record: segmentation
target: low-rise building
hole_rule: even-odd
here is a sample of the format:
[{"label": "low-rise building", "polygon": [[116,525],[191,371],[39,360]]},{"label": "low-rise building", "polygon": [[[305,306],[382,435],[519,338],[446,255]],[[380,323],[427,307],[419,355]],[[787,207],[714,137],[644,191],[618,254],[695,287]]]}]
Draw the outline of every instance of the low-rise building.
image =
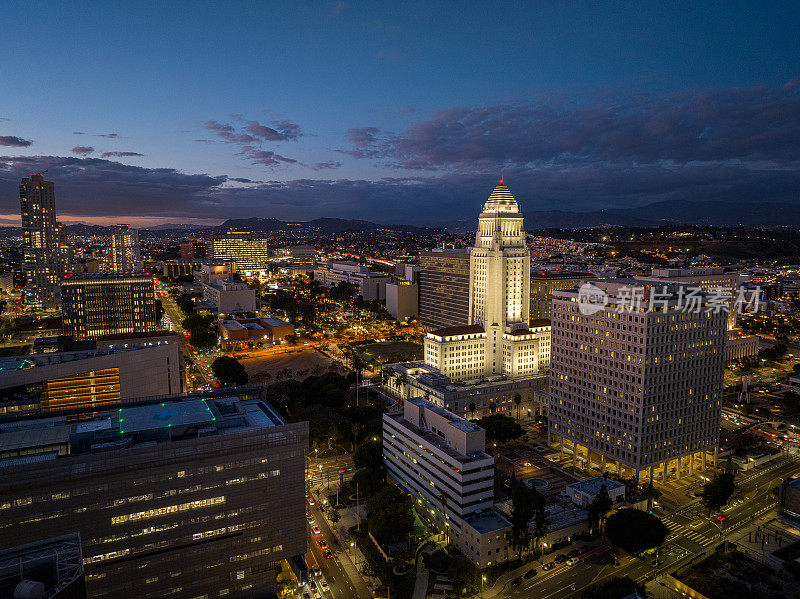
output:
[{"label": "low-rise building", "polygon": [[625,497],[625,485],[618,481],[601,476],[597,476],[566,485],[565,491],[572,501],[577,505],[584,508],[588,507],[604,485],[612,502],[622,501]]},{"label": "low-rise building", "polygon": [[478,426],[423,399],[407,399],[403,405],[403,411],[383,415],[383,455],[388,474],[397,485],[410,493],[418,504],[417,512],[427,519],[431,525],[452,542],[481,569],[509,558],[510,524],[494,510],[494,459],[485,452],[485,431]]},{"label": "low-rise building", "polygon": [[57,599],[86,599],[86,593],[81,540],[79,533],[71,533],[56,537],[46,538],[22,545],[0,550],[0,596],[4,599],[38,598]]},{"label": "low-rise building", "polygon": [[221,314],[239,313],[246,312],[255,312],[256,308],[256,297],[255,290],[244,283],[216,280],[212,282],[203,284],[203,300],[209,304],[215,306],[216,311]]},{"label": "low-rise building", "polygon": [[218,322],[221,340],[221,344],[224,350],[230,351],[263,347],[282,342],[286,336],[294,334],[294,326],[278,318],[251,318],[249,319],[229,319]]},{"label": "low-rise building", "polygon": [[400,399],[419,397],[426,397],[433,403],[463,417],[473,418],[496,413],[515,413],[517,408],[514,398],[518,393],[521,397],[520,412],[533,416],[545,413],[547,408],[547,398],[545,392],[547,380],[547,374],[512,377],[498,375],[462,381],[454,381],[436,368],[421,361],[404,363],[386,364],[382,367],[388,377],[384,387],[389,394]]},{"label": "low-rise building", "polygon": [[732,360],[755,356],[759,353],[760,338],[756,335],[746,335],[739,329],[729,330],[725,345],[725,359],[727,363]]},{"label": "low-rise building", "polygon": [[337,261],[317,265],[314,270],[314,279],[319,281],[324,287],[332,287],[343,281],[357,286],[359,295],[366,301],[385,299],[386,284],[391,282],[391,277],[383,273],[373,272],[366,267],[350,261]]}]

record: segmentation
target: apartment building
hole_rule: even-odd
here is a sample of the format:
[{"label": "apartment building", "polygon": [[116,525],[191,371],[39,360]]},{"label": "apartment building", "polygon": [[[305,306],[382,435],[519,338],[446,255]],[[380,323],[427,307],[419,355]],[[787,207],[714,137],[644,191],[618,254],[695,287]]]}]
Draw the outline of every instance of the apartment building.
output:
[{"label": "apartment building", "polygon": [[719,436],[727,315],[709,294],[693,294],[692,305],[686,305],[687,288],[681,284],[655,285],[635,279],[594,280],[597,301],[587,302],[585,290],[554,291],[552,327],[552,349],[549,382],[549,431],[551,444],[571,453],[576,466],[612,471],[646,480],[680,478],[682,473],[715,462]]},{"label": "apartment building", "polygon": [[0,549],[20,545],[63,534],[81,534],[87,597],[100,599],[137,598],[267,597],[276,595],[276,571],[280,562],[307,552],[304,492],[304,465],[308,439],[307,423],[286,424],[263,398],[263,388],[237,388],[235,397],[222,390],[152,402],[125,401],[119,409],[74,422],[64,417],[41,417],[0,424]]},{"label": "apartment building", "polygon": [[418,505],[418,513],[425,515],[431,525],[438,529],[480,568],[509,559],[510,524],[494,510],[494,459],[485,452],[485,431],[478,426],[421,398],[403,401],[403,412],[383,415],[383,456],[388,473],[395,483],[413,496]]}]

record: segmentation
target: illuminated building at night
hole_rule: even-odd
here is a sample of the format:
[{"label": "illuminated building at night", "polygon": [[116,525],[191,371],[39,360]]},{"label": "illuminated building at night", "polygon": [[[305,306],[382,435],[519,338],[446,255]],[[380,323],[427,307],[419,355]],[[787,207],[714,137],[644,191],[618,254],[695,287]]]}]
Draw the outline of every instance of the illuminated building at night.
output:
[{"label": "illuminated building at night", "polygon": [[530,319],[551,319],[552,293],[557,290],[578,288],[584,280],[596,279],[595,275],[589,272],[561,271],[541,271],[533,268],[531,272],[530,289]]},{"label": "illuminated building at night", "polygon": [[432,330],[459,325],[467,322],[469,314],[470,249],[438,249],[420,253],[419,284],[419,315],[421,324]]},{"label": "illuminated building at night", "polygon": [[572,455],[575,466],[615,472],[642,480],[678,478],[715,463],[720,429],[727,314],[723,311],[708,311],[710,295],[697,294],[697,310],[682,309],[681,300],[687,292],[683,285],[657,283],[658,298],[635,304],[631,297],[649,298],[652,282],[635,279],[610,279],[591,282],[604,302],[590,303],[582,301],[584,292],[577,289],[554,291],[552,328],[553,344],[549,382],[548,426],[551,444]]},{"label": "illuminated building at night", "polygon": [[140,270],[142,265],[141,262],[138,231],[126,224],[120,224],[110,237],[109,242],[107,261],[107,270],[114,272],[130,272]]},{"label": "illuminated building at night", "polygon": [[246,277],[254,277],[268,270],[270,260],[269,235],[244,232],[229,232],[229,233],[211,236],[208,254],[211,259],[235,262],[235,271]]},{"label": "illuminated building at night", "polygon": [[122,399],[170,395],[181,391],[182,371],[180,354],[177,339],[173,336],[173,342],[149,347],[132,347],[125,349],[97,349],[46,353],[14,357],[0,358],[0,419],[13,416],[36,414],[50,414],[117,407]]},{"label": "illuminated building at night", "polygon": [[[481,412],[510,410],[516,406],[512,399],[519,392],[527,409],[540,409],[534,394],[544,386],[544,375],[550,362],[550,328],[547,320],[530,321],[530,256],[526,246],[522,215],[515,200],[502,181],[487,200],[480,215],[474,246],[470,253],[469,313],[466,323],[430,331],[425,337],[424,364],[413,382],[402,385],[392,377],[388,384],[402,396],[418,392],[417,385],[422,384],[423,392],[434,398],[436,388],[450,390],[465,387],[465,401],[443,405],[458,414],[466,414],[471,403]],[[488,383],[495,386],[497,391],[479,395],[476,387]]]},{"label": "illuminated building at night", "polygon": [[63,333],[79,340],[95,338],[102,335],[147,332],[154,331],[158,325],[154,293],[154,284],[151,276],[143,273],[102,273],[74,275],[61,281],[62,310],[63,314]]},{"label": "illuminated building at night", "polygon": [[7,548],[59,535],[79,532],[82,542],[87,596],[93,599],[184,597],[214,597],[247,598],[276,596],[276,573],[282,561],[307,552],[304,488],[304,465],[308,442],[308,422],[287,424],[265,401],[263,387],[246,386],[235,389],[220,389],[196,395],[166,397],[155,400],[124,400],[119,408],[83,420],[61,416],[41,416],[0,424],[0,537]]},{"label": "illuminated building at night", "polygon": [[60,304],[59,291],[59,281],[66,271],[68,256],[68,247],[64,228],[56,219],[54,187],[52,182],[44,180],[43,172],[22,179],[19,187],[23,241],[23,268],[27,281],[26,303],[37,307],[54,308]]}]

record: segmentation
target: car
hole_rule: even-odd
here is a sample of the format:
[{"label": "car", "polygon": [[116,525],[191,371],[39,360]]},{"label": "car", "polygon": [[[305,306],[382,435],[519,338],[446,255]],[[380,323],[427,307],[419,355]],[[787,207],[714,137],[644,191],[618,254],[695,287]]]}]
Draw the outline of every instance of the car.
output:
[{"label": "car", "polygon": [[725,516],[721,515],[716,518],[719,522],[723,521],[727,518]]},{"label": "car", "polygon": [[308,524],[313,525],[315,524],[315,521],[313,517],[309,516],[307,516],[307,520]]},{"label": "car", "polygon": [[573,549],[567,554],[569,558],[577,557],[580,555],[581,551],[577,549]]},{"label": "car", "polygon": [[562,554],[560,554],[556,556],[554,560],[556,564],[558,564],[562,563],[568,559],[566,555]]},{"label": "car", "polygon": [[319,567],[318,566],[314,566],[312,570],[312,572],[313,576],[318,577],[321,575],[321,571]]},{"label": "car", "polygon": [[322,549],[327,549],[328,546],[326,542],[327,541],[321,540],[319,544]]},{"label": "car", "polygon": [[313,498],[309,498],[308,501],[308,502],[310,506],[314,506],[315,504],[315,502]]},{"label": "car", "polygon": [[329,586],[326,580],[323,579],[320,585],[323,591],[327,591],[329,590]]},{"label": "car", "polygon": [[661,562],[657,559],[653,559],[655,560],[650,561],[648,565],[652,568],[655,568],[659,566]]},{"label": "car", "polygon": [[512,580],[512,585],[514,586],[518,586],[522,581],[522,577],[516,577],[516,578]]},{"label": "car", "polygon": [[570,557],[566,562],[566,566],[571,566],[576,564],[580,562],[580,558],[576,557]]},{"label": "car", "polygon": [[319,527],[318,526],[314,526],[312,530],[315,535],[321,535],[321,531]]},{"label": "car", "polygon": [[546,563],[542,565],[543,570],[547,571],[554,568],[556,565],[555,561],[551,561]]},{"label": "car", "polygon": [[332,552],[328,549],[329,550],[325,550],[324,555],[325,558],[329,559],[333,557],[333,556]]},{"label": "car", "polygon": [[593,545],[588,545],[586,546],[582,546],[580,549],[581,553],[587,552],[591,550],[596,549],[597,546]]},{"label": "car", "polygon": [[534,568],[532,568],[525,573],[524,576],[525,579],[529,579],[537,575],[538,571]]}]

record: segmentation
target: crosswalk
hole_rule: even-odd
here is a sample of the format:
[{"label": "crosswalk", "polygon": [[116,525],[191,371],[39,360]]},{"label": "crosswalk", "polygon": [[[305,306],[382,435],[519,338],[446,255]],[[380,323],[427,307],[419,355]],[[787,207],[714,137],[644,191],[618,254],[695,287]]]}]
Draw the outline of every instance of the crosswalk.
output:
[{"label": "crosswalk", "polygon": [[678,536],[681,536],[687,538],[703,547],[706,547],[714,543],[714,540],[707,537],[682,525],[675,522],[668,517],[664,517],[662,521],[671,533],[668,537],[668,541]]}]

